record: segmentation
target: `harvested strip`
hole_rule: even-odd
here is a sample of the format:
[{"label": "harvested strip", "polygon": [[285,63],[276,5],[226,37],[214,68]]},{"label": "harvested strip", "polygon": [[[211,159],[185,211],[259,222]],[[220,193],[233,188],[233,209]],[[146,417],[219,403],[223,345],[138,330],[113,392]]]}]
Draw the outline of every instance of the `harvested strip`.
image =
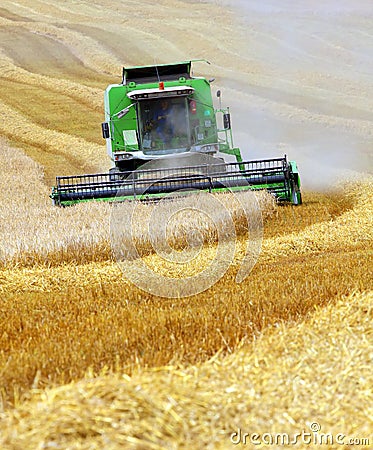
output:
[{"label": "harvested strip", "polygon": [[0,18],[0,25],[5,26],[10,25],[13,27],[19,27],[46,36],[57,41],[62,42],[65,46],[74,50],[74,54],[87,66],[98,72],[114,75],[118,74],[118,67],[121,67],[122,62],[104,48],[95,40],[87,36],[64,27],[59,27],[52,24],[33,22],[15,22],[4,18]]},{"label": "harvested strip", "polygon": [[48,76],[32,73],[14,64],[13,60],[0,51],[0,76],[9,80],[21,82],[25,84],[35,86],[55,92],[70,96],[72,98],[79,101],[83,104],[88,106],[96,111],[102,111],[103,105],[103,94],[102,90],[84,86],[76,82],[52,78]]}]

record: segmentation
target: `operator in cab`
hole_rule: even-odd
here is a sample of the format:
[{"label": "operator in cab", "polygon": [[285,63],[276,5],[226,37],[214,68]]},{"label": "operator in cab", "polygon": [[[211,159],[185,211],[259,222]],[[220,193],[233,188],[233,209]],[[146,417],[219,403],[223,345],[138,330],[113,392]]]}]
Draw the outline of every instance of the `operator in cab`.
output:
[{"label": "operator in cab", "polygon": [[154,119],[154,124],[157,137],[161,139],[163,143],[169,143],[173,136],[172,113],[172,106],[168,99],[163,99],[160,103],[159,107],[155,110]]}]

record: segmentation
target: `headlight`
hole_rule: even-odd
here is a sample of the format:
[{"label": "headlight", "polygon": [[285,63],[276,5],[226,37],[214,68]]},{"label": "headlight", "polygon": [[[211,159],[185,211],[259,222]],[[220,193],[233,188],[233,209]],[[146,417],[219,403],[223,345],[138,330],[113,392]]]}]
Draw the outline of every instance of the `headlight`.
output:
[{"label": "headlight", "polygon": [[114,157],[115,161],[119,161],[128,160],[133,158],[133,155],[130,153],[122,153],[118,154],[114,154],[116,155]]},{"label": "headlight", "polygon": [[219,144],[209,144],[201,146],[200,150],[201,152],[210,153],[214,153],[219,151]]}]

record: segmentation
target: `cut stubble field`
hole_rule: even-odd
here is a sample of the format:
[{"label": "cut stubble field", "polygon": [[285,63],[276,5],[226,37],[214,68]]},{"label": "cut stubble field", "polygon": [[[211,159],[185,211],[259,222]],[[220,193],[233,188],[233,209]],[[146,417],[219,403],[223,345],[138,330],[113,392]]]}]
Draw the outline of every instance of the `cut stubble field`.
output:
[{"label": "cut stubble field", "polygon": [[[224,370],[227,355],[250,355],[250,345],[262,334],[275,335],[280,327],[286,335],[296,323],[312,324],[314,313],[339,302],[343,309],[349,303],[368,302],[363,293],[371,291],[373,277],[369,269],[372,252],[369,246],[372,240],[371,218],[373,213],[372,180],[370,176],[347,182],[338,190],[328,193],[306,193],[303,207],[275,206],[267,194],[260,194],[264,221],[264,236],[260,257],[249,277],[239,285],[234,280],[244,255],[247,237],[239,215],[235,215],[238,230],[234,260],[224,277],[206,292],[184,299],[165,299],[144,293],[126,280],[112,256],[109,237],[110,205],[103,204],[81,205],[76,208],[59,209],[50,205],[39,166],[19,151],[3,143],[2,150],[9,171],[0,188],[5,193],[10,181],[20,187],[25,173],[34,190],[27,197],[19,188],[11,203],[5,196],[0,203],[1,218],[11,217],[12,231],[3,227],[2,268],[0,277],[2,297],[1,316],[0,358],[4,423],[19,430],[25,441],[29,428],[12,414],[32,414],[27,420],[33,420],[33,404],[46,389],[94,376],[100,389],[102,376],[109,377],[107,383],[122,383],[120,374],[145,380],[151,375],[154,383],[168,371],[178,376],[180,368],[195,367],[194,371],[212,370],[211,357]],[[164,261],[151,251],[146,233],[138,233],[137,241],[149,265],[162,271]],[[78,445],[80,430],[76,428],[67,437],[63,432],[57,440],[63,449],[67,441]],[[137,434],[138,442],[160,444],[169,435],[164,430],[158,440],[148,435]],[[208,233],[202,254],[209,258],[214,252],[214,233]],[[127,394],[131,415],[139,406],[130,393],[124,394],[120,387],[117,401],[124,402]],[[100,433],[86,441],[86,446],[101,445]],[[5,433],[3,448],[12,448],[16,441]],[[262,354],[255,350],[258,361],[273,353],[270,345]],[[117,446],[121,432],[129,446],[133,430],[119,432]],[[175,427],[169,434],[177,446],[180,442]],[[198,431],[193,431],[189,437],[191,446],[196,442]],[[258,379],[269,372],[266,364],[258,373]],[[343,417],[344,407],[342,401],[335,415]],[[76,400],[77,411],[82,415],[83,404]],[[235,397],[241,408],[246,408],[246,402]],[[272,391],[262,401],[272,403]],[[208,397],[202,410],[213,405]],[[109,409],[102,413],[112,420],[112,413]],[[73,384],[66,387],[66,394],[76,388]],[[186,407],[193,411],[193,397]],[[148,214],[147,205],[143,205],[144,219]],[[150,424],[144,415],[144,431]],[[361,430],[361,418],[353,425]],[[324,412],[317,417],[326,423]],[[157,372],[150,369],[171,366]],[[91,431],[91,421],[83,425]],[[201,421],[204,413],[195,411]],[[48,427],[42,433],[53,433]],[[179,234],[180,243],[183,247],[183,237]],[[206,384],[206,396],[211,391]],[[197,225],[191,219],[190,227]]]},{"label": "cut stubble field", "polygon": [[[20,1],[16,3],[4,0],[0,12],[0,169],[0,447],[5,450],[47,448],[69,449],[170,448],[230,448],[232,432],[269,433],[299,433],[315,421],[321,424],[321,431],[372,439],[372,332],[373,182],[371,166],[371,97],[370,64],[358,47],[371,40],[368,18],[356,11],[330,20],[327,0],[324,12],[284,11],[290,0],[274,11],[260,8],[252,2],[237,2],[243,13],[238,22],[232,9],[203,2],[163,0],[161,9],[144,0],[140,15],[137,1],[127,1],[127,15],[117,15],[123,3],[105,0],[96,2]],[[102,93],[107,84],[119,81],[121,65],[188,59],[203,38],[205,46],[198,56],[216,59],[213,66],[206,66],[206,76],[215,76],[236,102],[238,131],[257,152],[288,145],[306,175],[303,206],[276,205],[271,196],[260,192],[255,201],[262,211],[263,235],[259,257],[248,277],[240,284],[235,277],[244,263],[249,237],[244,211],[227,195],[218,197],[225,211],[209,215],[224,226],[232,215],[236,238],[226,238],[221,249],[223,257],[235,248],[224,276],[206,291],[187,298],[162,298],[140,290],[125,278],[113,252],[110,234],[112,205],[100,203],[81,204],[71,208],[54,208],[48,196],[55,176],[107,170],[108,164],[100,134]],[[173,221],[167,229],[166,243],[179,252],[186,249],[191,236],[203,245],[198,257],[170,273],[170,264],[154,251],[146,230],[155,205],[139,205],[133,232],[142,260],[156,272],[180,277],[191,276],[212,262],[217,251],[217,229],[199,214],[187,214],[182,222]],[[137,255],[124,254],[128,270],[136,270]],[[245,111],[253,120],[253,134],[239,131],[247,129]],[[344,169],[344,160],[356,171],[333,171],[333,164]],[[245,194],[240,199],[248,208],[253,197]],[[131,43],[124,54],[122,43],[127,38]],[[188,31],[189,40],[181,39],[180,30]],[[172,209],[172,203],[162,207],[166,216]],[[215,33],[217,24],[222,32],[217,43]],[[294,25],[294,40],[286,31]],[[324,162],[322,169],[308,162]],[[362,69],[353,70],[355,59]]]}]

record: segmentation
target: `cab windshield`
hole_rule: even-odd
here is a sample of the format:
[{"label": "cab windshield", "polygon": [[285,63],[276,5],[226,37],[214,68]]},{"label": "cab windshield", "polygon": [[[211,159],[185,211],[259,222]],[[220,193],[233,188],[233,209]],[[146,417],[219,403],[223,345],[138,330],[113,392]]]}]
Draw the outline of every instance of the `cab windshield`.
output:
[{"label": "cab windshield", "polygon": [[145,154],[163,154],[181,152],[190,148],[189,111],[186,97],[168,98],[146,100],[140,101],[138,110],[139,114],[139,133],[141,140],[141,148]]}]

